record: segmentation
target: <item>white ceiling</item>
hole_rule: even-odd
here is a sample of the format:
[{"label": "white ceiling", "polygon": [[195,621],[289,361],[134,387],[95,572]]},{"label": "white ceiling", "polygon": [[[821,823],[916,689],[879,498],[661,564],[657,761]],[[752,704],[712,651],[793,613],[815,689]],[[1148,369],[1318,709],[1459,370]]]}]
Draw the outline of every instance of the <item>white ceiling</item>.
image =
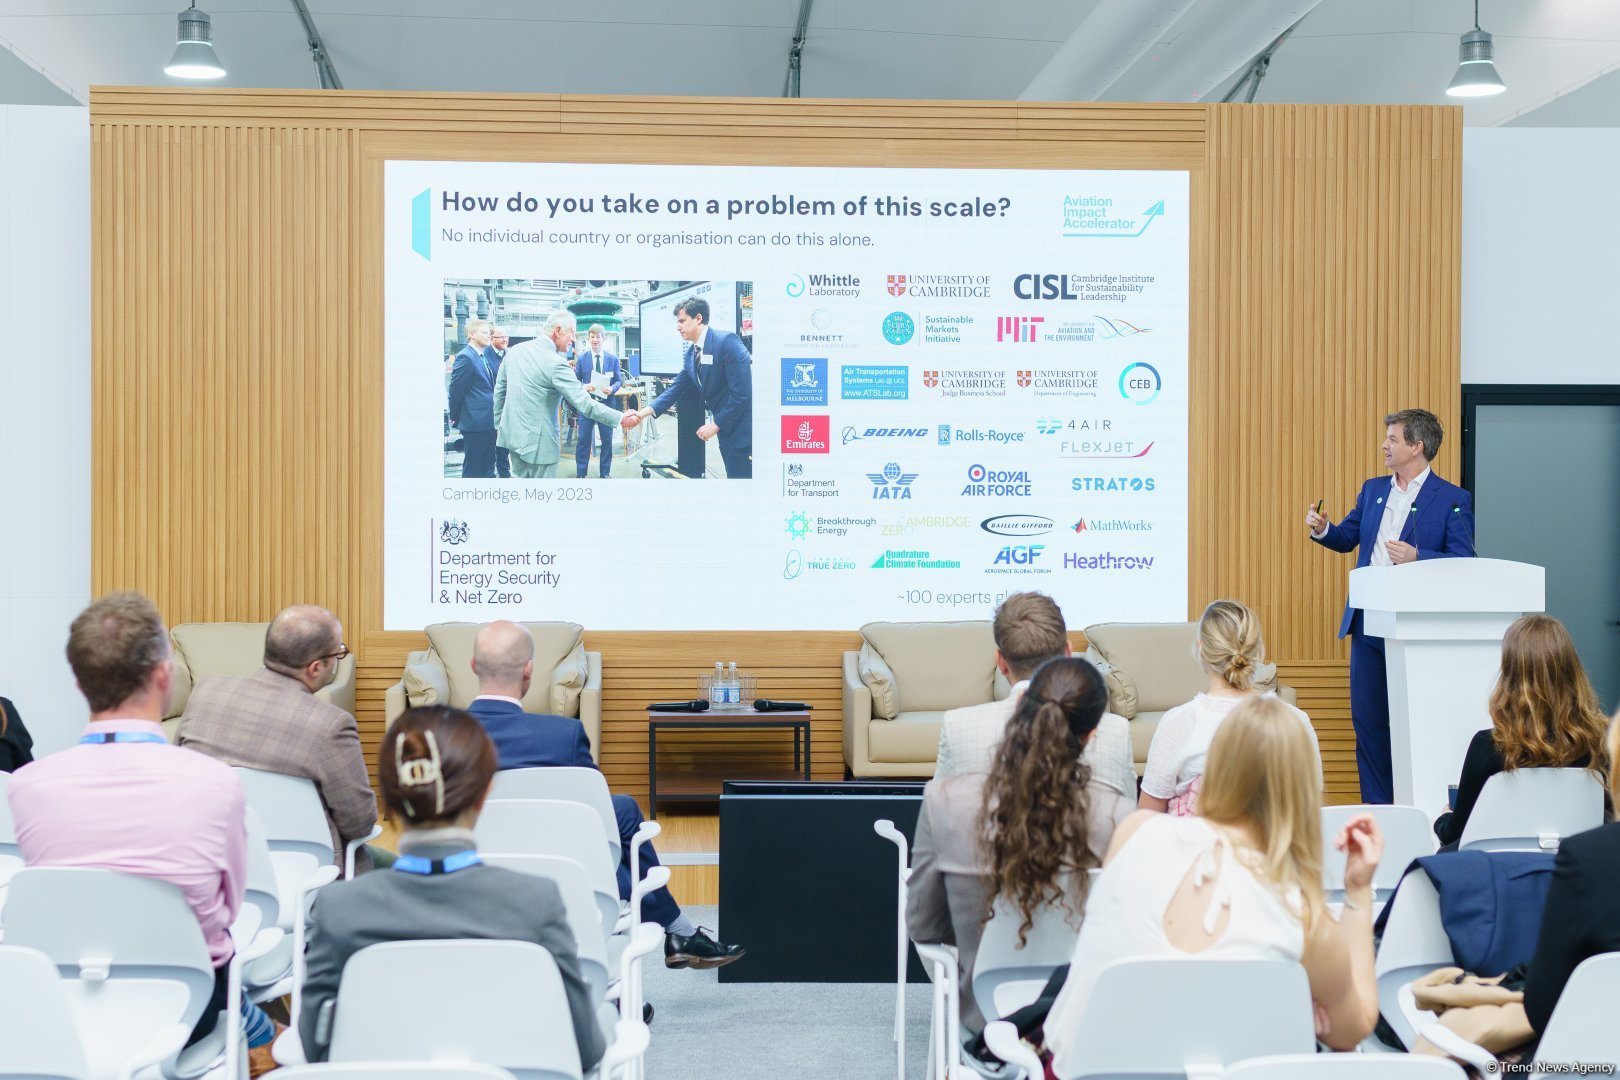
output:
[{"label": "white ceiling", "polygon": [[[1471,0],[814,0],[801,72],[805,97],[1217,101],[1255,55],[1297,19],[1300,25],[1277,52],[1257,102],[1366,103],[1450,103],[1442,92],[1455,66],[1459,35],[1473,24]],[[769,97],[781,95],[799,0],[367,0],[307,0],[343,84],[348,89],[476,91]],[[1481,0],[1481,25],[1495,35],[1498,65],[1509,91],[1465,106],[1465,123],[1620,126],[1620,3],[1615,0]],[[175,16],[187,0],[0,0],[0,81],[0,102],[42,104],[84,102],[90,85],[174,84],[161,71],[174,45]],[[203,0],[228,77],[213,85],[307,87],[319,85],[291,0]]]}]

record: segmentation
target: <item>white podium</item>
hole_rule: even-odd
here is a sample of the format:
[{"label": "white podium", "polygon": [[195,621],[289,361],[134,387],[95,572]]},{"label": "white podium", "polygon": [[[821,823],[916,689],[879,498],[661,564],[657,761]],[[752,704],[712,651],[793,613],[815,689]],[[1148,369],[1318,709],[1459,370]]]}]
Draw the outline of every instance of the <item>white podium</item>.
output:
[{"label": "white podium", "polygon": [[1349,574],[1349,605],[1363,611],[1363,633],[1385,638],[1395,803],[1419,806],[1433,818],[1448,809],[1448,786],[1456,783],[1473,733],[1489,726],[1487,703],[1499,670],[1501,641],[1509,625],[1523,614],[1545,610],[1545,568],[1511,561],[1471,558],[1441,558],[1388,567],[1362,567]]}]

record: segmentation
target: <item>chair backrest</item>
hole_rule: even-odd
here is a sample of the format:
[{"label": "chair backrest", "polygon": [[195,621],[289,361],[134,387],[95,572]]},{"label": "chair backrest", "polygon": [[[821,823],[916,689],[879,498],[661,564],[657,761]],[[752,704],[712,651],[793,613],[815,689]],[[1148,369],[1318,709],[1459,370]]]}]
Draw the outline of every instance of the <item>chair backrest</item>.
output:
[{"label": "chair backrest", "polygon": [[390,1080],[397,1077],[406,1080],[515,1080],[511,1072],[494,1066],[471,1064],[446,1064],[392,1061],[382,1062],[326,1063],[285,1067],[277,1071],[282,1080]]},{"label": "chair backrest", "polygon": [[[503,1067],[522,1080],[580,1080],[582,1071],[568,1004],[555,959],[540,946],[527,942],[479,940],[386,942],[359,950],[347,961],[339,988],[330,1053],[334,1063],[400,1059],[426,1061],[474,1061]],[[400,994],[401,986],[437,988],[438,993]]]},{"label": "chair backrest", "polygon": [[1427,1055],[1380,1053],[1280,1055],[1250,1059],[1229,1066],[1219,1076],[1219,1080],[1363,1080],[1464,1080],[1467,1075],[1457,1063],[1447,1058]]},{"label": "chair backrest", "polygon": [[179,889],[168,882],[98,869],[27,867],[17,873],[10,884],[6,908],[6,944],[40,950],[57,968],[80,1031],[92,1075],[113,1075],[129,1050],[146,1044],[157,1026],[172,1023],[194,1026],[212,995],[216,973],[196,918]]},{"label": "chair backrest", "polygon": [[23,859],[17,842],[7,794],[7,788],[11,774],[0,772],[0,925],[3,925],[3,914],[5,887],[11,876],[23,866]]},{"label": "chair backrest", "polygon": [[7,772],[0,772],[0,845],[7,845],[14,846],[16,842],[14,823],[9,806],[9,799],[7,795],[11,774]]},{"label": "chair backrest", "polygon": [[601,914],[605,935],[610,934],[619,913],[617,863],[610,858],[600,819],[594,810],[574,801],[525,799],[486,803],[474,828],[479,850],[486,859],[500,855],[549,855],[570,859],[583,866]]},{"label": "chair backrest", "polygon": [[1387,901],[1408,865],[1416,858],[1434,854],[1438,846],[1429,817],[1422,809],[1410,806],[1375,805],[1341,805],[1322,807],[1321,822],[1323,842],[1323,880],[1327,903],[1343,903],[1346,854],[1334,849],[1333,840],[1349,819],[1360,814],[1372,814],[1384,836],[1384,854],[1374,872],[1373,885],[1375,903]]},{"label": "chair backrest", "polygon": [[[1191,957],[1115,961],[1100,971],[1073,1043],[1086,1048],[1083,1076],[1124,1072],[1182,1075],[1187,1066],[1220,1066],[1262,1055],[1312,1052],[1315,1048],[1314,1019],[1308,980],[1301,965],[1274,960],[1223,960]],[[1120,1033],[1144,1030],[1143,1002],[1154,1002],[1154,1013],[1174,1021],[1151,1025],[1151,1037],[1125,1039]]]},{"label": "chair backrest", "polygon": [[[1018,942],[1022,916],[1014,904],[998,896],[984,925],[972,976],[973,997],[987,1021],[1000,1018],[1034,1001],[1054,970],[1071,959],[1081,919],[1064,904],[1045,905],[1033,913],[1033,924],[1022,947]],[[1066,895],[1069,887],[1067,876],[1059,883]],[[1098,870],[1087,871],[1094,885]]]},{"label": "chair backrest", "polygon": [[1556,850],[1560,838],[1598,827],[1603,821],[1603,787],[1596,775],[1584,768],[1529,768],[1500,773],[1488,779],[1464,828],[1458,850]]},{"label": "chair backrest", "polygon": [[26,1032],[25,1038],[7,1037],[0,1041],[0,1076],[22,1076],[68,1080],[86,1080],[90,1075],[73,1014],[56,967],[43,952],[5,944],[0,947],[0,1017],[4,1017],[8,1032]]},{"label": "chair backrest", "polygon": [[1589,957],[1576,967],[1561,993],[1538,1046],[1536,1057],[1538,1061],[1620,1065],[1620,1031],[1614,1024],[1614,1005],[1620,998],[1620,952]]},{"label": "chair backrest", "polygon": [[1375,958],[1375,972],[1380,1012],[1393,1028],[1405,1047],[1415,1046],[1416,1034],[1399,1005],[1399,993],[1402,987],[1431,970],[1453,964],[1453,949],[1441,918],[1438,891],[1426,872],[1418,868],[1405,875],[1391,901],[1384,930]]},{"label": "chair backrest", "polygon": [[258,909],[260,927],[273,927],[279,924],[281,916],[281,889],[262,821],[255,810],[250,807],[246,809],[247,855],[244,907],[252,906]]},{"label": "chair backrest", "polygon": [[[550,879],[557,885],[565,908],[567,920],[575,938],[577,952],[583,972],[596,1000],[604,1000],[612,976],[609,967],[602,912],[584,867],[574,860],[556,856],[513,854],[491,854],[483,857],[486,864]],[[611,899],[611,917],[616,921],[618,904],[616,896]]]},{"label": "chair backrest", "polygon": [[324,863],[336,862],[337,853],[332,846],[331,831],[318,790],[311,779],[237,766],[235,772],[244,789],[248,806],[260,816],[270,851],[296,851],[317,857]]},{"label": "chair backrest", "polygon": [[545,767],[503,770],[496,773],[488,800],[492,802],[519,799],[542,799],[578,802],[590,807],[601,817],[615,863],[620,859],[621,842],[610,790],[602,773],[595,768],[577,767]]}]

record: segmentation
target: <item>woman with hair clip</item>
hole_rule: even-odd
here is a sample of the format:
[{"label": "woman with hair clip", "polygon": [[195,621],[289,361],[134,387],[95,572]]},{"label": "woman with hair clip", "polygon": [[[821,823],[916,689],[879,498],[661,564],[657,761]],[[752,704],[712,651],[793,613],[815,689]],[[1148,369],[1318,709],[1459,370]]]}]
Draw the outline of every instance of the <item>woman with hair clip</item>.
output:
[{"label": "woman with hair clip", "polygon": [[1321,807],[1312,739],[1293,711],[1273,697],[1251,698],[1227,715],[1211,742],[1197,816],[1177,817],[1148,812],[1134,813],[1116,830],[1104,869],[1093,886],[1067,978],[1045,1023],[1045,1040],[1055,1077],[1077,1073],[1088,1048],[1072,1041],[1101,970],[1112,961],[1197,955],[1217,959],[1275,959],[1303,963],[1315,1004],[1318,1038],[1334,1049],[1351,1050],[1372,1030],[1378,1015],[1371,918],[1371,878],[1382,853],[1382,836],[1371,814],[1353,817],[1334,841],[1346,854],[1344,911],[1337,920],[1325,910],[1323,901]]},{"label": "woman with hair clip", "polygon": [[[1260,623],[1254,612],[1236,600],[1211,601],[1199,620],[1194,656],[1208,677],[1208,687],[1189,702],[1166,711],[1154,733],[1142,778],[1138,807],[1184,816],[1195,813],[1200,783],[1211,742],[1221,724],[1237,705],[1256,696],[1258,671],[1264,660],[1264,645]],[[1280,701],[1310,733],[1319,790],[1322,776],[1314,729],[1305,713]],[[1263,696],[1275,699],[1275,694],[1269,691]]]},{"label": "woman with hair clip", "polygon": [[985,1023],[971,993],[972,969],[983,927],[995,897],[1010,900],[1024,917],[1021,935],[1031,927],[1033,914],[1047,904],[1064,903],[1077,922],[1084,906],[1089,867],[1097,867],[1118,822],[1131,812],[1130,802],[1111,788],[1094,781],[1080,754],[1096,730],[1109,701],[1103,678],[1089,662],[1061,656],[1039,666],[1005,729],[989,773],[967,773],[936,779],[926,785],[916,833],[907,907],[908,932],[917,943],[955,943],[959,954],[962,1026],[975,1035]]},{"label": "woman with hair clip", "polygon": [[[385,808],[402,826],[399,857],[393,867],[322,889],[311,917],[299,1033],[308,1061],[326,1061],[331,1038],[334,1007],[344,965],[352,954],[371,944],[407,940],[484,939],[534,942],[551,953],[562,976],[583,1070],[591,1070],[606,1048],[580,969],[575,942],[557,886],[548,879],[481,864],[472,833],[496,772],[497,751],[480,722],[463,710],[433,706],[409,709],[389,727],[379,752],[379,781]],[[454,987],[428,987],[426,993],[454,993]]]},{"label": "woman with hair clip", "polygon": [[1492,727],[1477,732],[1467,750],[1458,784],[1454,811],[1438,817],[1433,828],[1443,847],[1455,848],[1484,785],[1492,775],[1521,768],[1588,768],[1601,777],[1605,764],[1605,718],[1567,630],[1558,619],[1544,614],[1529,614],[1515,621],[1504,634],[1499,676],[1486,706]]}]

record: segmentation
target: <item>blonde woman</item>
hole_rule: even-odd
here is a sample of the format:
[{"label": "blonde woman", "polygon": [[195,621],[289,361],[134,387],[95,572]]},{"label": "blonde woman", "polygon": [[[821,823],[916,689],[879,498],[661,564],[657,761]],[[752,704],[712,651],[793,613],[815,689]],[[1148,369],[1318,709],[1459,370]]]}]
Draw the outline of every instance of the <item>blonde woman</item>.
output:
[{"label": "blonde woman", "polygon": [[[1256,696],[1257,672],[1265,657],[1261,626],[1254,612],[1238,601],[1222,599],[1208,604],[1199,621],[1194,654],[1209,679],[1206,689],[1191,700],[1166,712],[1154,734],[1142,779],[1139,808],[1185,816],[1195,812],[1200,782],[1211,741],[1222,723],[1237,705]],[[1311,734],[1311,746],[1317,762],[1314,767],[1320,791],[1321,769],[1314,731],[1306,714],[1281,702]],[[1275,699],[1273,692],[1264,696]]]},{"label": "blonde woman", "polygon": [[1555,617],[1533,613],[1516,620],[1504,634],[1500,670],[1487,707],[1492,726],[1477,733],[1469,745],[1459,779],[1455,810],[1438,818],[1434,827],[1442,846],[1456,846],[1486,781],[1496,774],[1521,768],[1578,767],[1603,772],[1605,718],[1566,628]]},{"label": "blonde woman", "polygon": [[1293,711],[1273,697],[1252,697],[1228,715],[1212,739],[1197,817],[1176,817],[1138,811],[1117,828],[1102,872],[1092,887],[1068,976],[1046,1021],[1045,1037],[1055,1077],[1077,1073],[1089,1048],[1072,1041],[1100,972],[1110,961],[1194,955],[1219,959],[1273,959],[1303,963],[1315,1005],[1318,1038],[1334,1049],[1352,1050],[1372,1029],[1378,1015],[1371,918],[1371,879],[1382,853],[1382,836],[1371,815],[1356,815],[1334,841],[1346,854],[1346,903],[1338,920],[1323,905],[1321,807],[1313,742]]}]

